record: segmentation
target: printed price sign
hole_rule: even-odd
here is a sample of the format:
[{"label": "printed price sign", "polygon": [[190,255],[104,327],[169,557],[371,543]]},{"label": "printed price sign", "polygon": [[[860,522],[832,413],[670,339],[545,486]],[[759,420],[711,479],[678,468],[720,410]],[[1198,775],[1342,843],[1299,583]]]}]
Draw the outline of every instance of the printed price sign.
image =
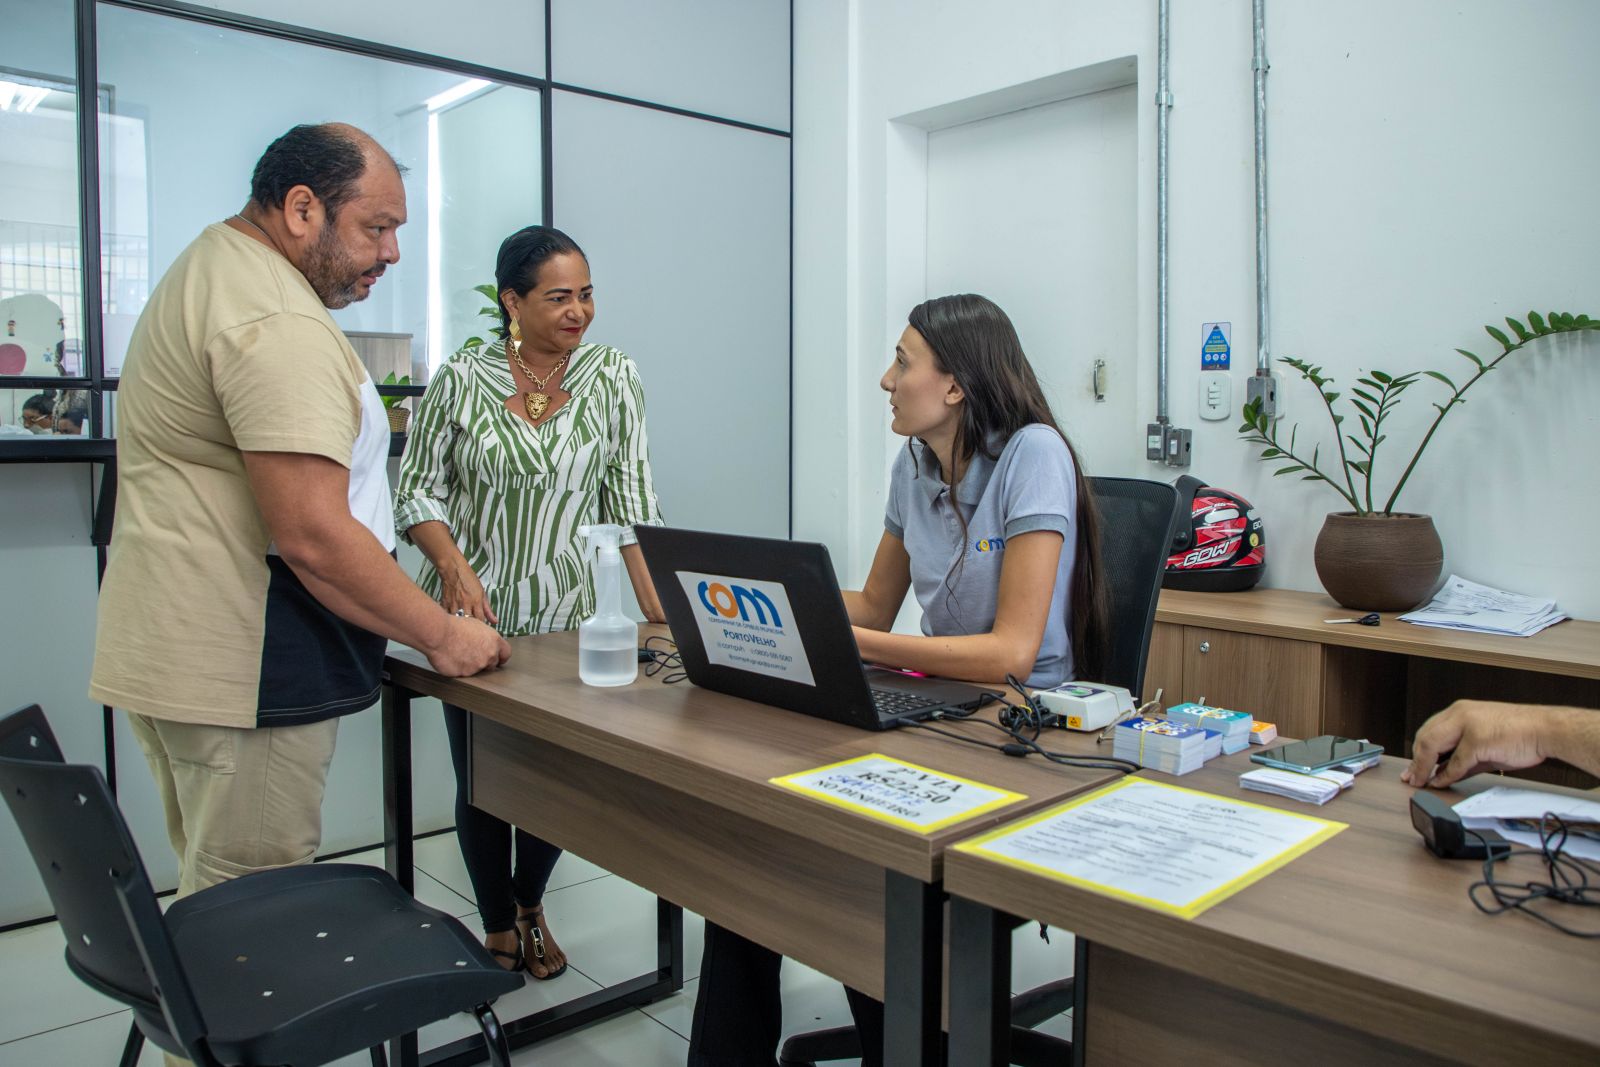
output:
[{"label": "printed price sign", "polygon": [[921,832],[927,833],[1027,798],[1022,795],[878,754],[873,754],[770,780],[773,784],[869,817]]}]

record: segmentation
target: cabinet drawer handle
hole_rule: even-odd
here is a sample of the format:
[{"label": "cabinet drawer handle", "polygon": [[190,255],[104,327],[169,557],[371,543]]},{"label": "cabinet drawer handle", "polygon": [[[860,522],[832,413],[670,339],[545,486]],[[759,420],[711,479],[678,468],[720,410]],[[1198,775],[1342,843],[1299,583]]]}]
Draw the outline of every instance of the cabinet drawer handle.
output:
[{"label": "cabinet drawer handle", "polygon": [[1199,646],[1199,652],[1203,654],[1210,652],[1210,641],[1202,641]]}]

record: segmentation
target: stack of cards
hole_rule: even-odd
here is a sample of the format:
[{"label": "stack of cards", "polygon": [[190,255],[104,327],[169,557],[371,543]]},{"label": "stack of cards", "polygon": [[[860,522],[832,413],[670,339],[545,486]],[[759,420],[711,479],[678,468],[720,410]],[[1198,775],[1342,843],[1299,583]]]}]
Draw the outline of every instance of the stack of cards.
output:
[{"label": "stack of cards", "polygon": [[1118,724],[1114,734],[1114,755],[1145,767],[1176,775],[1186,774],[1202,766],[1205,759],[1206,731],[1189,725],[1162,719],[1139,717]]},{"label": "stack of cards", "polygon": [[1242,751],[1249,746],[1253,719],[1248,713],[1193,703],[1183,703],[1168,709],[1167,716],[1173,720],[1220,733],[1222,738],[1221,751],[1230,754]]},{"label": "stack of cards", "polygon": [[1204,761],[1208,762],[1222,754],[1224,741],[1222,734],[1217,731],[1200,727],[1205,736],[1205,744],[1203,750]]},{"label": "stack of cards", "polygon": [[1250,738],[1250,743],[1260,745],[1268,744],[1277,739],[1277,730],[1275,724],[1268,722],[1256,720],[1251,727]]},{"label": "stack of cards", "polygon": [[1354,775],[1334,770],[1326,770],[1310,775],[1270,768],[1261,768],[1241,774],[1240,783],[1245,789],[1259,791],[1301,801],[1322,805],[1353,784]]}]

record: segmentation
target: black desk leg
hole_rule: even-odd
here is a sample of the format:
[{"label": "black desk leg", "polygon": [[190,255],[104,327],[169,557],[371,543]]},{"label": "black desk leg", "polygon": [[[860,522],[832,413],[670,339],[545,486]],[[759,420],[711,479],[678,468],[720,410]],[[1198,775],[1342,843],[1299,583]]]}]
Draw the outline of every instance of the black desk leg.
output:
[{"label": "black desk leg", "polygon": [[941,1062],[941,1002],[943,959],[943,888],[888,870],[885,883],[885,1067],[937,1067]]},{"label": "black desk leg", "polygon": [[1003,1067],[1010,1063],[1010,1027],[1011,929],[1015,921],[983,905],[953,895],[950,910],[950,957],[961,964],[950,969],[950,1064]]},{"label": "black desk leg", "polygon": [[1074,990],[1072,1032],[1072,1067],[1083,1067],[1086,1055],[1088,1011],[1087,1001],[1090,982],[1089,953],[1090,943],[1082,937],[1075,937],[1074,950]]},{"label": "black desk leg", "polygon": [[[413,820],[411,706],[412,693],[385,680],[381,700],[381,748],[384,809],[384,841],[386,869],[410,895],[415,893]],[[413,1031],[390,1040],[390,1060],[397,1067],[418,1067],[418,1037]]]}]

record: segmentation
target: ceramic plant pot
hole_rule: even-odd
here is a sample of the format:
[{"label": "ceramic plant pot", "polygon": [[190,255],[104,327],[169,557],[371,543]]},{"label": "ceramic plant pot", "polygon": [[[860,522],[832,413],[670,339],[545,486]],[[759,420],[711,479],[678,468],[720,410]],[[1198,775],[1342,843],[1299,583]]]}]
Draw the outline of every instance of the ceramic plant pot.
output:
[{"label": "ceramic plant pot", "polygon": [[1329,514],[1314,546],[1314,560],[1319,579],[1332,598],[1345,607],[1360,611],[1405,611],[1417,607],[1431,593],[1441,573],[1443,562],[1442,544],[1430,516],[1413,514],[1363,515],[1347,512]]}]

